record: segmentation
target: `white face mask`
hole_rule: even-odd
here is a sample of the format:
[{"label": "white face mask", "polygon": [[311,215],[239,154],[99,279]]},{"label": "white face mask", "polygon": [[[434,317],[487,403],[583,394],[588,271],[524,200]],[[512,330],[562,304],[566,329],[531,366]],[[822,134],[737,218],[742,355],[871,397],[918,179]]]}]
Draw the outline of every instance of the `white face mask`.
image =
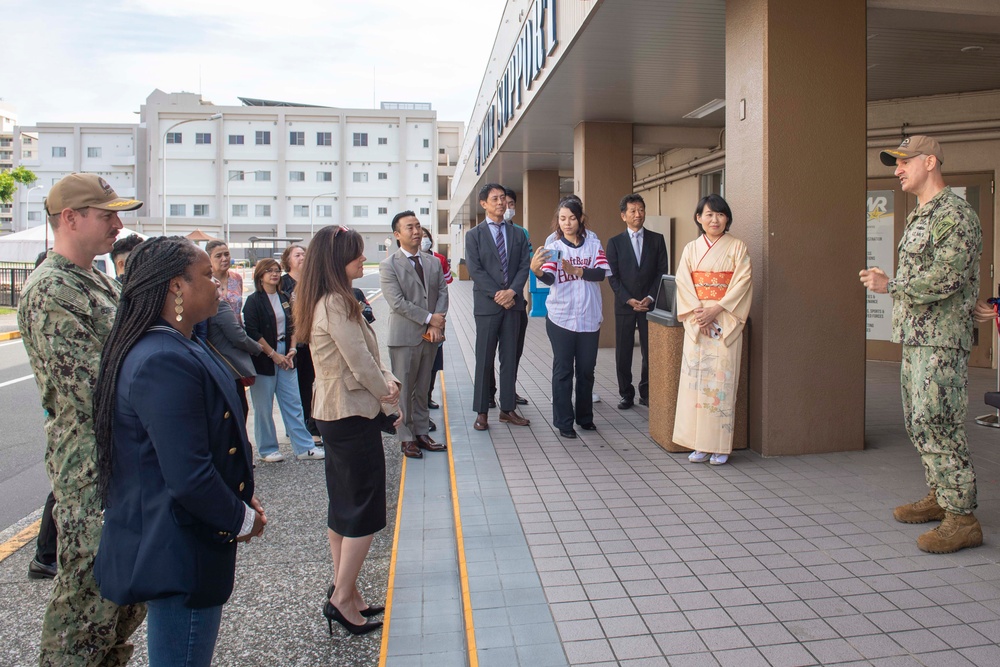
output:
[{"label": "white face mask", "polygon": [[507,208],[504,213],[504,221],[507,222],[511,221],[515,217],[516,211],[514,208]]},{"label": "white face mask", "polygon": [[421,250],[426,252],[430,250],[432,244],[430,238],[424,237],[421,242]]}]

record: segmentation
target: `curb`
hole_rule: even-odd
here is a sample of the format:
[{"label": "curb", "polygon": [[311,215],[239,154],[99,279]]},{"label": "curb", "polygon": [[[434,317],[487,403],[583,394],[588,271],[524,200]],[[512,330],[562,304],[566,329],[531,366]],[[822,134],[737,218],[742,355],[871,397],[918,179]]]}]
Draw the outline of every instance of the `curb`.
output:
[{"label": "curb", "polygon": [[0,332],[0,341],[4,341],[16,339],[20,339],[21,335],[19,331],[13,331],[9,332]]}]

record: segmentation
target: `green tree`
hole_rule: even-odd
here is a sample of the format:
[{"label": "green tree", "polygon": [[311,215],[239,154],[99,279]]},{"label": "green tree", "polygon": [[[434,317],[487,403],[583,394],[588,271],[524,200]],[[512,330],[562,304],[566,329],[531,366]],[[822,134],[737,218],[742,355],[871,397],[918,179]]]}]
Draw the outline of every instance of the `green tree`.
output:
[{"label": "green tree", "polygon": [[37,181],[37,177],[34,173],[23,166],[19,166],[10,171],[0,172],[0,202],[5,203],[12,203],[17,183],[28,186]]}]

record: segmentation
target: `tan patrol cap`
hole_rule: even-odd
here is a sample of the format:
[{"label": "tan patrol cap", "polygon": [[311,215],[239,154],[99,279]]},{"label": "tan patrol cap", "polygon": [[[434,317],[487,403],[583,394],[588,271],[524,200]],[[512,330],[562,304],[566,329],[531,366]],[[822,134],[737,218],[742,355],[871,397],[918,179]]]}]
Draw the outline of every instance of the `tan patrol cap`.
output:
[{"label": "tan patrol cap", "polygon": [[896,166],[896,159],[905,159],[920,155],[934,155],[939,163],[943,164],[943,152],[938,142],[932,138],[922,135],[914,135],[903,140],[898,149],[883,150],[880,154],[880,161],[887,166]]},{"label": "tan patrol cap", "polygon": [[119,197],[107,182],[99,175],[87,173],[73,173],[66,176],[53,185],[44,201],[46,210],[51,215],[55,215],[67,208],[75,210],[90,207],[111,211],[131,211],[143,207],[143,202],[135,199]]}]

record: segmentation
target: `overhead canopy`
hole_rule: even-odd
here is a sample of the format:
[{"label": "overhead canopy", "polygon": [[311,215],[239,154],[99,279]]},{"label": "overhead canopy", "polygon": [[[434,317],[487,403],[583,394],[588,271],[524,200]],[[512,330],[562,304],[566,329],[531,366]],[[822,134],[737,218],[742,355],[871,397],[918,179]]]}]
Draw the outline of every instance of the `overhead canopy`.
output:
[{"label": "overhead canopy", "polygon": [[[19,262],[25,262],[34,263],[38,255],[45,249],[46,235],[46,226],[40,225],[21,232],[0,236],[0,261]],[[119,231],[118,239],[134,234],[145,240],[148,236],[125,227]],[[54,235],[50,227],[47,236],[50,247],[54,239]]]},{"label": "overhead canopy", "polygon": [[195,229],[195,230],[187,235],[186,234],[186,238],[195,242],[205,242],[210,241],[221,240],[206,234],[199,229]]}]

